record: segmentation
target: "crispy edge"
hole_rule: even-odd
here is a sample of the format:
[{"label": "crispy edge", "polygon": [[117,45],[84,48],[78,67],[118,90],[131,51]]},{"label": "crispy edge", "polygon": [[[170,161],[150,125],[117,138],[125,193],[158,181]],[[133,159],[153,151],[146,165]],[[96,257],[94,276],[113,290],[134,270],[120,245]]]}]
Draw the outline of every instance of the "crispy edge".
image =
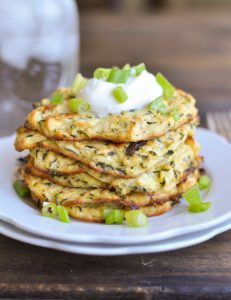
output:
[{"label": "crispy edge", "polygon": [[[74,187],[67,184],[62,183],[53,176],[55,176],[59,177],[60,176],[64,176],[66,175],[56,174],[50,174],[49,172],[45,172],[38,169],[29,161],[26,165],[25,168],[26,168],[26,172],[28,172],[32,175],[36,177],[40,177],[41,178],[46,179],[56,184],[60,185],[64,187],[68,187],[72,188]],[[77,175],[83,173],[87,174],[92,180],[99,183],[99,186],[96,188],[107,188],[108,185],[96,179],[90,175],[85,172],[81,172],[73,175]],[[71,174],[67,176],[72,176],[73,174]],[[93,187],[92,186],[88,188],[95,188]]]},{"label": "crispy edge", "polygon": [[[155,203],[166,202],[166,201],[174,199],[174,200],[179,198],[183,192],[190,188],[191,186],[195,184],[199,174],[197,169],[193,174],[193,176],[188,176],[186,180],[178,186],[178,190],[175,191],[171,194],[156,194],[158,193],[153,194],[131,193],[123,197],[119,196],[115,193],[111,193],[111,198],[103,196],[103,189],[96,189],[100,196],[95,198],[93,203],[115,203],[132,208],[136,208],[144,206],[151,205]],[[85,201],[83,196],[79,196],[79,198],[68,199],[64,201],[62,201],[62,205],[66,207],[70,206],[79,205],[85,205],[90,203]],[[30,182],[32,178],[31,177],[30,171],[25,168],[21,168],[20,172],[26,184],[30,189]],[[89,193],[94,192],[94,190],[90,190]],[[46,200],[40,198],[41,202]],[[61,187],[60,184],[56,186]],[[136,201],[134,200],[136,196]],[[88,191],[85,192],[88,193]]]},{"label": "crispy edge", "polygon": [[[89,137],[83,132],[78,139],[69,135],[69,137],[65,136],[65,133],[61,133],[55,132],[50,133],[48,129],[43,129],[44,126],[40,126],[39,122],[37,120],[37,115],[41,114],[44,111],[51,109],[55,110],[54,105],[43,106],[38,108],[39,109],[34,110],[28,115],[27,120],[26,126],[33,129],[33,128],[37,130],[41,133],[48,137],[56,140],[77,141],[85,139],[93,140],[106,141],[111,141],[116,143],[135,142],[140,140],[140,137],[134,137],[133,134],[135,132],[136,128],[139,124],[133,121],[129,127],[123,135],[118,136],[111,138],[110,135],[104,138],[100,135],[95,134]],[[199,121],[198,111],[195,106],[195,115],[190,115],[185,119],[177,123],[177,126],[173,126],[170,130],[175,130],[195,119],[195,120]],[[59,113],[56,115],[52,115],[48,116],[42,121],[43,125],[47,122],[49,125],[51,118],[55,120],[63,118],[64,119],[68,118],[68,117],[77,114],[71,113]],[[159,137],[164,135],[167,130],[164,130],[154,134],[145,137],[141,140],[147,140]],[[194,100],[193,96],[179,89],[178,88],[178,92],[180,96],[187,97]],[[135,119],[139,119],[140,118],[139,114]],[[130,136],[130,138],[127,137]]]},{"label": "crispy edge", "polygon": [[[67,207],[67,210],[70,216],[81,221],[92,222],[98,223],[102,223],[104,222],[103,211],[104,205],[101,209],[100,207],[96,208],[86,208],[79,206],[74,206],[70,207]],[[169,201],[160,204],[150,205],[152,206],[141,207],[140,209],[145,215],[149,217],[156,216],[163,214],[167,212],[172,208],[173,204],[177,203],[178,202],[171,200],[167,200]]]},{"label": "crispy edge", "polygon": [[[72,175],[79,174],[85,172],[84,170],[85,169],[81,167],[81,162],[75,160],[76,163],[79,163],[79,169],[77,169],[74,171],[68,171],[62,170],[62,172],[51,170],[53,169],[46,168],[46,169],[41,167],[36,164],[34,158],[30,155],[29,154],[28,161],[28,166],[36,169],[41,172],[48,174],[51,176],[56,175],[54,176],[59,176]],[[63,154],[56,152],[55,151],[56,155],[64,156],[62,157],[67,158],[69,157],[65,157]],[[48,151],[50,151],[49,149]]]}]

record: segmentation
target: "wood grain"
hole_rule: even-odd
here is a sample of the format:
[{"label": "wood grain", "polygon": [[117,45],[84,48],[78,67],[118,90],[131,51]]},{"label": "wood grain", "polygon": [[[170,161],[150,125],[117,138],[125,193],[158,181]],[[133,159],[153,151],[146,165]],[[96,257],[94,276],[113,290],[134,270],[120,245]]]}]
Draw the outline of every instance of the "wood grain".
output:
[{"label": "wood grain", "polygon": [[98,299],[189,299],[231,299],[231,273],[230,246],[231,232],[227,232],[203,244],[176,251],[157,254],[125,256],[117,257],[100,257],[76,255],[27,245],[14,241],[2,236],[0,238],[0,298],[20,297],[37,298],[65,298],[92,299],[93,295]]},{"label": "wood grain", "polygon": [[[105,300],[114,299],[130,300],[191,299],[231,299],[231,230],[199,245],[176,251],[156,254],[113,257],[103,257],[76,255],[28,245],[0,236],[0,298],[48,298],[59,299],[63,298],[88,299],[101,299]],[[121,65],[128,61],[133,64],[144,61],[152,71],[163,71],[174,84],[187,90],[196,96],[202,113],[214,109],[225,109],[231,106],[230,100],[231,90],[230,80],[231,76],[231,26],[230,17],[228,13],[204,14],[164,15],[130,16],[106,14],[102,13],[92,14],[82,14],[81,19],[81,30],[82,38],[81,61],[82,71],[88,75],[98,66],[110,66],[114,64]]]}]

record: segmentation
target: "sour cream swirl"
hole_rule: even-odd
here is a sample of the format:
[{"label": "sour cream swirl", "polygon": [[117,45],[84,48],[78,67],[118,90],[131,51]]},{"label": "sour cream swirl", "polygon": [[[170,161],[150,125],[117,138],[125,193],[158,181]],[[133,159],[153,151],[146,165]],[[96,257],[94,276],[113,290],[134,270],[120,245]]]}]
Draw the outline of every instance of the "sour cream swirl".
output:
[{"label": "sour cream swirl", "polygon": [[[95,78],[89,79],[85,87],[80,90],[77,96],[87,101],[91,106],[91,111],[101,118],[109,114],[118,114],[123,111],[127,111],[141,109],[145,107],[148,103],[162,95],[163,89],[156,80],[155,76],[148,71],[144,70],[139,76],[129,76],[126,83],[122,84],[117,84],[108,82],[102,79],[97,79]],[[127,101],[123,103],[118,103],[111,92],[118,86],[122,86],[128,97]]]}]

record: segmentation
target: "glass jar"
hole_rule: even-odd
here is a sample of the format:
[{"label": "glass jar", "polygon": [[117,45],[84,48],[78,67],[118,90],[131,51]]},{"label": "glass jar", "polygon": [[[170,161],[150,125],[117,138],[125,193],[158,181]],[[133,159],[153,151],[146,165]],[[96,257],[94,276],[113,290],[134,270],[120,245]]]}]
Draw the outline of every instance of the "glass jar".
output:
[{"label": "glass jar", "polygon": [[26,115],[31,108],[33,102],[49,96],[56,87],[61,86],[68,86],[72,81],[78,69],[79,53],[79,19],[77,6],[75,0],[8,0],[6,1],[0,1],[0,136],[8,134],[14,131],[23,121]]}]

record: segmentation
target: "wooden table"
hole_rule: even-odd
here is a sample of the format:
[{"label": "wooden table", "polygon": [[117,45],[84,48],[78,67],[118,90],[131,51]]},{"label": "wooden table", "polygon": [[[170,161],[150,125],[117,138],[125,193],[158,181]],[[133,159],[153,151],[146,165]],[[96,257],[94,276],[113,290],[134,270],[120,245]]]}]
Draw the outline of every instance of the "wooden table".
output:
[{"label": "wooden table", "polygon": [[[97,299],[120,299],[124,300],[139,299],[202,299],[231,299],[231,230],[199,245],[176,251],[157,254],[114,257],[100,257],[75,255],[37,247],[17,242],[6,237],[0,235],[0,298],[54,298]],[[140,16],[136,18],[131,16],[114,16],[102,13],[82,16],[82,40],[81,67],[86,74],[90,74],[95,67],[100,66],[120,65],[128,61],[135,63],[143,61],[155,72],[160,70],[168,76],[175,84],[193,93],[198,99],[198,103],[203,115],[207,110],[230,108],[231,79],[231,28],[230,15],[225,13],[207,14]]]}]

